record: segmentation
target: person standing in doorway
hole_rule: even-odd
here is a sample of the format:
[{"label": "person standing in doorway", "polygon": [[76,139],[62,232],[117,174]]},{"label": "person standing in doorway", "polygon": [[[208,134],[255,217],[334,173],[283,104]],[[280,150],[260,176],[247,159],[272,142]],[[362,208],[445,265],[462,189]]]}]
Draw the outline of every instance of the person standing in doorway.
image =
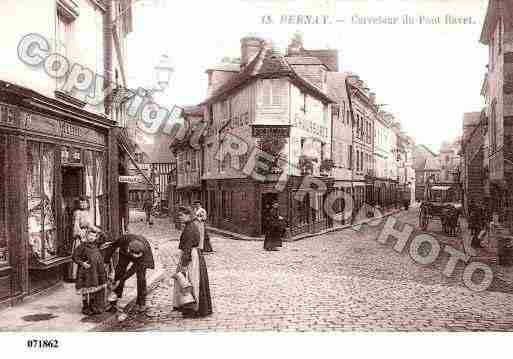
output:
[{"label": "person standing in doorway", "polygon": [[277,251],[278,247],[282,247],[282,240],[285,234],[286,228],[285,221],[283,217],[279,215],[279,205],[276,201],[272,206],[268,216],[265,220],[265,230],[264,249],[268,251]]},{"label": "person standing in doorway", "polygon": [[[86,241],[86,234],[91,231],[91,232],[100,233],[101,229],[94,225],[94,221],[91,217],[90,208],[90,204],[88,198],[84,196],[80,196],[77,202],[77,207],[73,213],[73,225],[72,234],[73,242],[71,246],[72,248],[72,253],[82,243]],[[78,265],[74,261],[70,267],[69,279],[74,282],[77,278]]]}]

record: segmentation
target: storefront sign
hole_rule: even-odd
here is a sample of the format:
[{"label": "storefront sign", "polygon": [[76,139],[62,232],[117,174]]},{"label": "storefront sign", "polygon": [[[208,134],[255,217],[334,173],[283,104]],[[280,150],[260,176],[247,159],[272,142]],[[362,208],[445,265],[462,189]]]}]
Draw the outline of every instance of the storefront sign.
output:
[{"label": "storefront sign", "polygon": [[81,132],[81,127],[76,126],[68,123],[62,122],[61,127],[61,132],[63,137],[81,137],[82,133]]},{"label": "storefront sign", "polygon": [[259,138],[267,137],[282,138],[286,138],[290,136],[290,125],[252,125],[252,136]]},{"label": "storefront sign", "polygon": [[81,164],[81,150],[77,148],[73,148],[63,147],[61,150],[61,163],[65,165],[66,164]]},{"label": "storefront sign", "polygon": [[0,104],[0,125],[4,125],[26,129],[28,130],[66,138],[71,138],[82,141],[102,145],[106,145],[106,135],[96,130],[56,119],[25,111],[19,111],[16,107],[5,104]]},{"label": "storefront sign", "polygon": [[119,176],[119,183],[130,183],[132,184],[141,183],[145,182],[142,176],[134,175],[130,176]]},{"label": "storefront sign", "polygon": [[16,108],[4,105],[0,105],[0,124],[11,126],[17,126],[18,118],[17,114],[17,110]]},{"label": "storefront sign", "polygon": [[308,119],[306,119],[301,115],[296,113],[295,117],[294,126],[299,128],[312,134],[323,138],[327,138],[328,136],[328,128],[313,121]]}]

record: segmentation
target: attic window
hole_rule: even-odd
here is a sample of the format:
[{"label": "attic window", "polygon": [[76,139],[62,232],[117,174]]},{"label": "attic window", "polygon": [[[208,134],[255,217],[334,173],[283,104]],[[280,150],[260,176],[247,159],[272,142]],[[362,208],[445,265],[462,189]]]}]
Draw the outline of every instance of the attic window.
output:
[{"label": "attic window", "polygon": [[262,87],[262,101],[264,105],[268,105],[277,106],[281,105],[282,99],[282,83],[280,79],[269,79],[263,80]]}]

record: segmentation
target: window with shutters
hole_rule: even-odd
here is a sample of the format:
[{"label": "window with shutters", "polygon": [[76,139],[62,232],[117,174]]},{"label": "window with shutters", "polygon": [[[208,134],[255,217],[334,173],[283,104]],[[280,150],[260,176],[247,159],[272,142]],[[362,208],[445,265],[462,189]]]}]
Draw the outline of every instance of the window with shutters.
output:
[{"label": "window with shutters", "polygon": [[280,106],[282,103],[282,94],[283,82],[279,79],[267,79],[262,81],[262,103],[267,106]]},{"label": "window with shutters", "polygon": [[191,152],[191,171],[196,171],[197,167],[197,151],[192,150],[194,151]]},{"label": "window with shutters", "polygon": [[502,17],[500,17],[497,23],[498,31],[498,39],[497,43],[498,49],[498,54],[501,55],[502,51]]},{"label": "window with shutters", "polygon": [[282,81],[279,79],[273,79],[271,88],[272,88],[272,105],[281,105],[281,101],[282,95],[281,91],[282,85]]},{"label": "window with shutters", "polygon": [[497,135],[496,114],[496,100],[494,100],[492,104],[492,107],[490,121],[490,146],[492,153],[496,151],[497,145]]},{"label": "window with shutters", "polygon": [[353,169],[354,168],[353,157],[353,147],[352,145],[348,145],[348,161],[349,169]]},{"label": "window with shutters", "polygon": [[214,144],[210,143],[208,144],[207,144],[205,157],[206,161],[206,167],[205,165],[206,171],[206,173],[210,173],[212,170],[212,164],[214,160],[213,151],[213,145]]},{"label": "window with shutters", "polygon": [[70,46],[72,42],[72,21],[69,17],[65,16],[62,9],[59,6],[57,9],[57,14],[56,18],[57,22],[56,27],[56,52],[61,55],[67,58],[71,56],[70,50]]}]

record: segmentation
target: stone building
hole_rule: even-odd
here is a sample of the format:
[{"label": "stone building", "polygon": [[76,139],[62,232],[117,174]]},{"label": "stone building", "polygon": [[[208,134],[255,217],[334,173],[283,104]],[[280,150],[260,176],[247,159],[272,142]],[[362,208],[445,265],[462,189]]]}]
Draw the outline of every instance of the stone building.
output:
[{"label": "stone building", "polygon": [[[3,26],[10,30],[2,35],[2,55],[0,59],[0,304],[12,304],[62,281],[65,266],[71,261],[71,236],[72,214],[79,196],[87,196],[90,203],[90,215],[95,224],[116,237],[126,223],[128,187],[118,182],[118,174],[125,174],[128,159],[134,147],[123,128],[125,122],[120,108],[122,104],[103,91],[103,85],[112,85],[114,95],[119,96],[118,87],[126,87],[125,40],[132,27],[131,8],[128,2],[77,0],[42,0],[37,2],[19,1],[3,1],[0,5]],[[20,21],[21,16],[31,21]],[[81,75],[86,80],[77,82]]]},{"label": "stone building", "polygon": [[[272,203],[276,201],[280,202],[282,215],[288,219],[292,233],[308,231],[327,226],[327,219],[323,211],[323,193],[307,192],[296,195],[300,188],[302,171],[307,170],[316,178],[329,184],[329,176],[321,175],[323,161],[331,158],[331,104],[336,102],[327,95],[326,81],[329,68],[317,58],[303,55],[290,48],[287,55],[282,54],[270,44],[254,36],[241,39],[241,56],[239,73],[227,75],[224,69],[209,69],[209,97],[201,104],[204,110],[204,117],[208,127],[204,136],[204,172],[202,176],[204,183],[204,196],[211,223],[217,227],[256,236],[262,233],[263,221]],[[242,171],[251,156],[259,148],[273,154],[268,171],[247,174]],[[234,153],[232,144],[235,140],[243,143],[240,153]],[[178,169],[183,159],[178,158]],[[283,183],[284,188],[279,188],[279,183]]]},{"label": "stone building", "polygon": [[[393,154],[397,139],[388,122],[388,133],[383,149],[387,155],[387,171],[382,178],[376,178],[374,170],[375,123],[378,113],[375,96],[358,76],[352,73],[338,71],[338,52],[334,50],[308,50],[304,48],[301,37],[296,35],[284,55],[269,42],[253,36],[242,38],[240,59],[226,59],[207,70],[208,78],[207,99],[184,115],[186,119],[183,134],[171,147],[177,161],[177,187],[173,190],[175,203],[189,203],[194,199],[202,199],[209,215],[210,224],[219,228],[256,236],[263,233],[264,220],[272,203],[279,202],[281,214],[288,220],[292,235],[304,232],[315,232],[334,224],[325,211],[327,195],[347,193],[353,198],[353,215],[365,203],[376,201],[383,206],[394,203],[397,184],[397,162]],[[336,200],[332,207],[338,214],[347,209],[343,200]],[[316,182],[317,190],[310,186],[311,181]],[[265,168],[257,168],[263,163]]]},{"label": "stone building", "polygon": [[[204,153],[204,148],[200,143],[203,139],[203,134],[197,131],[196,126],[201,125],[204,121],[204,109],[200,106],[191,106],[183,108],[182,117],[186,134],[182,137],[180,141],[176,141],[171,144],[173,155],[176,159],[177,166],[176,183],[173,196],[175,204],[187,205],[191,205],[193,201],[203,199],[202,177],[204,173],[205,167],[211,165],[205,163],[203,159]],[[199,137],[195,138],[196,134]]]},{"label": "stone building", "polygon": [[477,204],[485,205],[485,191],[486,171],[483,166],[484,162],[485,140],[487,129],[485,111],[481,112],[473,112],[465,113],[463,117],[463,131],[461,141],[461,149],[460,154],[462,158],[460,170],[461,172],[460,181],[462,185],[463,199],[463,205],[466,213],[468,214],[468,205],[471,201]]},{"label": "stone building", "polygon": [[413,165],[415,172],[415,197],[417,201],[424,200],[426,185],[431,178],[435,182],[440,183],[440,176],[441,170],[438,156],[425,145],[415,145],[413,152]]},{"label": "stone building", "polygon": [[481,34],[480,42],[489,47],[489,64],[482,91],[486,104],[485,115],[487,119],[487,133],[484,139],[488,141],[488,148],[483,152],[486,175],[484,186],[485,197],[490,197],[490,211],[498,214],[501,222],[506,223],[506,216],[513,204],[512,198],[513,172],[513,76],[513,5],[511,1],[490,0],[488,6]]}]

